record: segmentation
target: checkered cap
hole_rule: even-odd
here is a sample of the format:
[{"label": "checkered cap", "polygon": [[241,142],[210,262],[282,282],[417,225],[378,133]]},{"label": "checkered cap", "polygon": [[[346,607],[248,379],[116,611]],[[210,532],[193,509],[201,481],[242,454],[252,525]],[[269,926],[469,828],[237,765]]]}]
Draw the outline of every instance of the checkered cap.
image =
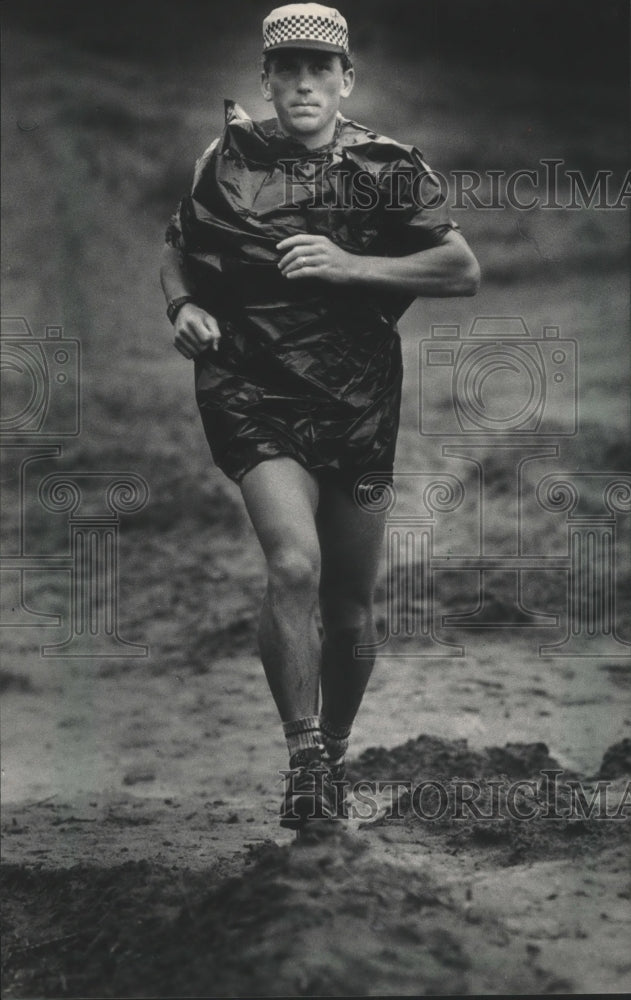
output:
[{"label": "checkered cap", "polygon": [[288,4],[275,9],[263,20],[263,53],[285,48],[297,48],[312,49],[349,54],[348,29],[346,20],[337,10],[316,3]]}]

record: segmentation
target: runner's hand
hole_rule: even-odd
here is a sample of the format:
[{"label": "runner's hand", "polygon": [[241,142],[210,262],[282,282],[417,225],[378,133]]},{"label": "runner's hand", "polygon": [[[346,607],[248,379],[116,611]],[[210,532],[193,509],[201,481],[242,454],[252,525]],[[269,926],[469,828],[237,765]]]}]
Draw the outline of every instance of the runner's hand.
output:
[{"label": "runner's hand", "polygon": [[301,234],[284,239],[277,245],[277,249],[285,252],[278,265],[283,275],[290,280],[305,278],[317,278],[338,284],[347,283],[352,280],[356,272],[358,257],[342,249],[325,236],[308,234]]},{"label": "runner's hand", "polygon": [[221,333],[214,317],[201,308],[191,303],[185,303],[178,312],[175,319],[174,328],[175,332],[174,345],[183,356],[188,359],[194,358],[210,347],[217,351]]}]

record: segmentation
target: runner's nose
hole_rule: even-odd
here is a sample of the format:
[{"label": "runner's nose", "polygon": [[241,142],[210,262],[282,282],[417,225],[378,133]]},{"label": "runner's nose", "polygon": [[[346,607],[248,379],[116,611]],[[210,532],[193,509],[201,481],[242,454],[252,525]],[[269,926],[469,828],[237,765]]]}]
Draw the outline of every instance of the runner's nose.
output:
[{"label": "runner's nose", "polygon": [[297,88],[298,92],[303,94],[309,92],[313,89],[312,84],[311,77],[307,71],[302,71],[298,79]]}]

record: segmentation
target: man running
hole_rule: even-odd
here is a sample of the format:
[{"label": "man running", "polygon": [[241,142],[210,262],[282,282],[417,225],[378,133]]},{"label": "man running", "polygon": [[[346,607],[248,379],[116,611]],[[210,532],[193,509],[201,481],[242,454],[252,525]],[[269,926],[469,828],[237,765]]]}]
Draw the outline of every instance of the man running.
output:
[{"label": "man running", "polygon": [[214,461],[239,486],[267,563],[268,580],[259,629],[260,656],[286,737],[291,771],[281,811],[281,824],[298,828],[310,817],[333,818],[336,808],[333,783],[343,780],[348,739],[375,661],[355,651],[374,642],[373,596],[382,548],[385,515],[362,503],[362,490],[377,474],[381,483],[391,482],[399,415],[402,368],[397,319],[416,297],[475,295],[479,282],[478,262],[446,211],[438,183],[417,151],[342,117],[338,109],[355,85],[346,21],[337,10],[309,2],[276,8],[263,21],[262,96],[274,106],[276,118],[255,123],[234,102],[226,102],[226,132],[198,160],[191,194],[183,199],[168,228],[161,277],[178,351],[195,362],[196,397]]}]

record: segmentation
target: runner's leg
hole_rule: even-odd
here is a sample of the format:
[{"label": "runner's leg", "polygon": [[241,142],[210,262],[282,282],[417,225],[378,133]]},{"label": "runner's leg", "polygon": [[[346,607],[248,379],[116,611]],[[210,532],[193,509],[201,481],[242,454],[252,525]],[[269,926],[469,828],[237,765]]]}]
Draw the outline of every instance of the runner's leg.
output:
[{"label": "runner's leg", "polygon": [[319,542],[314,520],[318,499],[318,485],[315,479],[293,459],[283,457],[258,463],[242,480],[241,487],[247,510],[267,560],[268,586],[262,609],[259,632],[260,653],[269,686],[283,723],[317,715],[320,665],[320,645],[316,621],[320,567]]},{"label": "runner's leg", "polygon": [[322,715],[329,725],[341,732],[349,729],[357,713],[374,664],[374,657],[358,658],[353,654],[356,645],[374,642],[373,597],[382,549],[385,520],[385,513],[372,513],[361,509],[350,495],[333,484],[323,484],[317,517],[322,563],[320,590],[320,605],[324,636],[321,667]]},{"label": "runner's leg", "polygon": [[281,826],[299,829],[312,820],[330,820],[336,815],[336,804],[328,770],[322,764],[322,743],[317,712],[320,668],[320,644],[316,620],[320,566],[319,545],[314,516],[318,500],[318,487],[314,478],[292,459],[280,458],[259,463],[242,481],[242,491],[248,511],[266,557],[268,569],[268,587],[262,611],[259,635],[261,656],[270,688],[283,723],[290,761],[280,815]]}]

